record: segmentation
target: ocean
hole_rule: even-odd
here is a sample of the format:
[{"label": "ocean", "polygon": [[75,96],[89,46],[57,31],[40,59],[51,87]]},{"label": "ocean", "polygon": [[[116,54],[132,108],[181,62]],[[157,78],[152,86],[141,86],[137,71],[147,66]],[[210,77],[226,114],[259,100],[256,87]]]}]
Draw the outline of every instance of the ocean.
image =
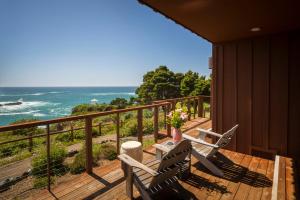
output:
[{"label": "ocean", "polygon": [[33,118],[43,120],[56,118],[66,116],[70,114],[73,107],[79,104],[86,103],[91,103],[91,99],[96,99],[100,103],[109,103],[113,99],[117,97],[129,99],[131,96],[135,96],[136,87],[4,87],[0,87],[0,104],[4,104],[14,102],[21,100],[23,104],[17,105],[12,105],[0,106],[0,126],[6,125],[20,119],[28,119]]}]

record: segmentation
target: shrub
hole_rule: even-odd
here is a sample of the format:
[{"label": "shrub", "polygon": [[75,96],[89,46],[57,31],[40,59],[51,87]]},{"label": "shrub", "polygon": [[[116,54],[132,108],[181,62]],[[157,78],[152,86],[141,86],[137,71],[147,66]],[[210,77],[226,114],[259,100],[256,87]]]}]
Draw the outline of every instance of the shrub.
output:
[{"label": "shrub", "polygon": [[133,114],[131,113],[126,113],[124,116],[124,120],[128,120],[132,118],[133,116]]},{"label": "shrub", "polygon": [[97,128],[92,128],[92,135],[93,137],[97,136],[99,132]]},{"label": "shrub", "polygon": [[111,144],[107,143],[105,143],[101,145],[101,151],[100,155],[102,155],[104,159],[113,160],[117,158],[117,156],[116,147]]},{"label": "shrub", "polygon": [[[65,172],[66,172],[66,169],[63,163],[67,153],[64,147],[60,145],[53,145],[52,147],[51,145],[50,158],[51,162],[50,165],[51,171],[51,175],[60,175]],[[42,177],[46,176],[47,166],[47,156],[46,149],[42,148],[38,150],[37,155],[37,156],[33,158],[32,163],[32,174],[37,177]]]},{"label": "shrub", "polygon": [[[29,135],[30,131],[32,134],[36,134],[41,133],[41,129],[39,129],[36,127],[30,127],[32,128],[27,128],[19,129],[12,131],[13,135]],[[22,120],[18,120],[12,123],[11,124],[11,125],[20,124],[24,123],[37,121],[37,119],[20,119]]]},{"label": "shrub", "polygon": [[143,114],[145,118],[152,118],[153,116],[153,112],[147,109],[143,111],[145,112]]},{"label": "shrub", "polygon": [[124,131],[122,132],[123,136],[133,136],[137,135],[137,124],[136,120],[130,120],[126,122],[124,126]]},{"label": "shrub", "polygon": [[143,134],[147,135],[148,134],[152,134],[154,131],[154,126],[152,121],[150,120],[144,120],[143,123]]},{"label": "shrub", "polygon": [[[92,151],[93,153],[93,165],[97,165],[97,162],[101,159],[105,159],[112,160],[116,159],[117,155],[116,149],[114,145],[107,143],[103,143],[105,144],[94,144],[93,147]],[[70,166],[70,172],[74,174],[77,174],[82,172],[85,170],[86,158],[86,150],[84,147],[83,149],[79,151],[79,152],[75,157],[74,161],[73,162]]]},{"label": "shrub", "polygon": [[114,98],[116,99],[112,100],[110,104],[113,105],[117,106],[118,109],[121,109],[126,108],[127,104],[128,106],[128,101],[124,98]]},{"label": "shrub", "polygon": [[62,133],[57,135],[55,139],[55,140],[63,142],[67,142],[71,141],[71,133],[65,132],[67,133]]},{"label": "shrub", "polygon": [[[48,184],[48,178],[46,177],[37,177],[39,178],[35,178],[33,184],[34,184],[34,188],[38,189],[39,188],[46,187]],[[53,178],[55,177],[50,177],[50,183],[53,184],[55,179]]]},{"label": "shrub", "polygon": [[83,149],[77,154],[76,154],[75,158],[72,164],[70,164],[69,169],[70,167],[70,172],[73,174],[77,174],[83,172],[85,169],[86,160],[85,157],[85,149]]},{"label": "shrub", "polygon": [[26,140],[21,140],[23,141],[14,142],[16,143],[11,143],[4,145],[0,146],[0,158],[2,158],[15,155],[24,150],[24,148],[27,148],[28,146],[28,141]]}]

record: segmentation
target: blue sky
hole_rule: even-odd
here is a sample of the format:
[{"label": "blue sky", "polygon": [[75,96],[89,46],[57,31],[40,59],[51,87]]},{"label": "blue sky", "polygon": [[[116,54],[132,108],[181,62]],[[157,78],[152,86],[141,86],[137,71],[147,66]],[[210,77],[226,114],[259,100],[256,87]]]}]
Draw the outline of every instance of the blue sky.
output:
[{"label": "blue sky", "polygon": [[143,73],[151,70],[160,65],[166,65],[172,70],[178,72],[185,72],[190,69],[205,75],[209,75],[208,64],[208,58],[211,54],[211,44],[170,20],[133,0],[7,0],[0,0],[0,86],[133,86],[141,84]]}]

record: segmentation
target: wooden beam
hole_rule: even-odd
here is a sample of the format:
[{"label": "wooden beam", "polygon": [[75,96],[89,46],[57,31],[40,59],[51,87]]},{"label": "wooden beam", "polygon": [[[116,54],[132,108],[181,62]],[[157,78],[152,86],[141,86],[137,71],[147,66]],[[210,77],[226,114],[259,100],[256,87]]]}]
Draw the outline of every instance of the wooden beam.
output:
[{"label": "wooden beam", "polygon": [[159,120],[159,113],[158,109],[159,109],[157,105],[155,108],[154,106],[154,137],[155,143],[157,142],[158,138],[158,134],[159,126],[158,128],[159,124],[158,126]]},{"label": "wooden beam", "polygon": [[85,143],[86,147],[86,172],[90,174],[92,173],[93,156],[92,153],[92,118],[88,117],[85,120],[85,129],[86,139]]},{"label": "wooden beam", "polygon": [[143,138],[143,111],[142,109],[138,109],[137,112],[137,121],[138,141],[142,143],[143,141],[142,142]]},{"label": "wooden beam", "polygon": [[119,115],[121,114],[117,113],[116,116],[116,136],[117,150],[117,154],[120,154],[120,117]]},{"label": "wooden beam", "polygon": [[51,161],[50,154],[50,128],[49,123],[46,128],[47,133],[46,140],[46,144],[47,160],[47,187],[48,191],[52,190],[51,189],[50,184],[51,186],[51,173],[50,169],[51,171],[50,166]]}]

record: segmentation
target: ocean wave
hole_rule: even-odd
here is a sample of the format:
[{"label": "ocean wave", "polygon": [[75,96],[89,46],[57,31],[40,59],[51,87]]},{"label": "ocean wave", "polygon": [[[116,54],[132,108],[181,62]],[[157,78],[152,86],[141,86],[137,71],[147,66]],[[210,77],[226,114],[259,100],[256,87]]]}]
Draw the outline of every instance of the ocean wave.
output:
[{"label": "ocean wave", "polygon": [[[13,105],[1,106],[0,108],[0,112],[9,112],[14,111],[27,109],[46,106],[52,105],[55,106],[55,105],[59,105],[61,103],[54,103],[43,101],[25,101],[21,103],[23,104],[17,105]],[[0,102],[0,104],[13,103],[11,102]]]},{"label": "ocean wave", "polygon": [[48,92],[48,94],[61,94],[65,92],[51,91],[53,92]]},{"label": "ocean wave", "polygon": [[30,96],[39,96],[49,94],[60,94],[65,92],[52,91],[50,92],[39,92],[35,93],[19,94],[0,94],[0,96],[5,97],[15,97]]},{"label": "ocean wave", "polygon": [[43,117],[48,115],[41,113],[40,113],[34,113],[33,116],[36,117]]},{"label": "ocean wave", "polygon": [[119,95],[135,95],[135,93],[131,92],[121,92],[117,93],[109,92],[107,93],[92,93],[92,95],[97,96],[104,96]]},{"label": "ocean wave", "polygon": [[39,96],[47,94],[45,93],[33,93],[31,94],[0,94],[0,96],[4,97],[5,96],[10,97],[14,97],[29,96]]},{"label": "ocean wave", "polygon": [[0,111],[0,116],[4,116],[17,115],[30,115],[35,113],[36,114],[41,110],[30,110],[32,111],[17,112],[2,113]]},{"label": "ocean wave", "polygon": [[59,108],[53,108],[49,110],[49,113],[54,116],[65,116],[70,114],[72,109],[71,107],[67,107],[63,108],[57,107]]}]

